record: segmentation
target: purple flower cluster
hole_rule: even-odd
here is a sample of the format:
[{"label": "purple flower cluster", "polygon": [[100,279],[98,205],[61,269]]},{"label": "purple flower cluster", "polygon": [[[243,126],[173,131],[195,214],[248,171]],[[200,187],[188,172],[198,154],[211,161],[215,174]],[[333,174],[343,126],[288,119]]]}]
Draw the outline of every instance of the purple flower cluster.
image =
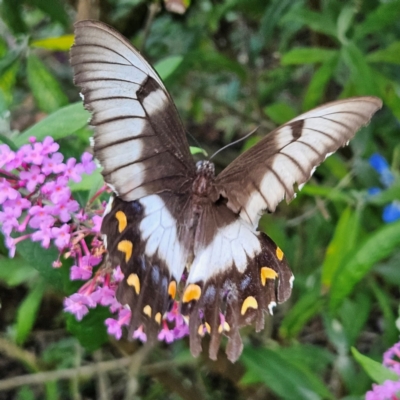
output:
[{"label": "purple flower cluster", "polygon": [[[64,310],[75,315],[79,321],[92,309],[99,305],[108,307],[112,313],[117,315],[116,319],[108,318],[105,322],[109,334],[121,339],[122,327],[130,325],[131,311],[116,300],[116,291],[119,282],[124,278],[119,266],[112,271],[105,268],[98,268],[94,273],[94,268],[101,263],[105,251],[100,232],[102,217],[106,204],[97,201],[97,210],[93,200],[107,189],[103,186],[85,208],[81,209],[68,186],[69,181],[80,182],[83,173],[91,174],[96,167],[90,153],[83,153],[80,164],[72,157],[64,163],[62,154],[58,152],[59,146],[51,137],[46,137],[43,142],[37,142],[35,138],[30,138],[30,144],[24,145],[15,153],[6,144],[0,145],[0,227],[5,237],[10,256],[14,256],[17,244],[23,240],[39,241],[44,248],[48,248],[52,243],[59,249],[59,258],[53,262],[53,267],[61,267],[61,255],[67,258],[71,257],[76,261],[70,270],[70,279],[87,281],[77,292],[64,300]],[[188,326],[180,312],[176,301],[171,310],[163,317],[158,339],[169,343],[188,334]],[[133,333],[133,337],[146,342],[147,336],[142,325]]]},{"label": "purple flower cluster", "polygon": [[[375,153],[370,157],[369,162],[370,164],[375,170],[379,175],[380,181],[385,188],[392,186],[395,181],[395,177],[390,168],[388,163],[384,157],[379,154]],[[385,206],[383,211],[382,218],[384,222],[388,223],[393,222],[400,219],[400,201],[393,201],[393,202]],[[377,187],[369,188],[369,194],[374,195],[380,193],[381,189]]]},{"label": "purple flower cluster", "polygon": [[395,381],[391,380],[386,380],[383,384],[379,385],[375,384],[372,385],[372,390],[367,392],[365,399],[368,400],[400,400],[400,342],[399,342],[385,352],[383,356],[383,365],[399,375],[399,380]]},{"label": "purple flower cluster", "polygon": [[[81,175],[85,172],[90,175],[96,167],[89,153],[84,153],[79,164],[72,157],[63,164],[63,155],[57,151],[60,146],[50,137],[46,137],[43,142],[36,142],[36,138],[32,137],[29,144],[22,146],[18,151],[14,152],[5,144],[0,145],[0,219],[1,229],[5,237],[11,258],[15,253],[17,243],[28,238],[34,241],[40,241],[44,248],[48,248],[52,240],[60,251],[69,246],[71,235],[71,227],[69,223],[74,213],[78,211],[80,205],[73,198],[67,183],[71,180],[78,182],[82,179]],[[27,227],[34,232],[26,233]],[[15,233],[20,236],[14,237]]]}]

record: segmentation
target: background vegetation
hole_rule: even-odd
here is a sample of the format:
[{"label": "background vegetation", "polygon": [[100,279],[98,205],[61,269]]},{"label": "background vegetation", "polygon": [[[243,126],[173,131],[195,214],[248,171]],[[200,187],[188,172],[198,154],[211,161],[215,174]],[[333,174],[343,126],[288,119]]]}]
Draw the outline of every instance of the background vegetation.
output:
[{"label": "background vegetation", "polygon": [[[399,268],[400,221],[388,223],[382,221],[382,207],[400,199],[399,167],[400,163],[400,1],[357,0],[345,2],[337,0],[202,0],[181,2],[189,8],[181,15],[169,11],[161,4],[137,0],[71,1],[7,0],[1,1],[0,40],[0,140],[19,147],[30,136],[53,136],[60,144],[63,155],[78,157],[87,149],[91,133],[86,124],[88,116],[79,100],[78,89],[73,86],[68,51],[72,43],[73,21],[87,17],[98,18],[114,26],[143,51],[164,78],[188,130],[209,153],[259,127],[255,136],[220,153],[216,159],[218,170],[276,126],[317,105],[335,99],[360,95],[376,95],[383,99],[384,107],[347,147],[327,159],[291,205],[281,204],[276,212],[263,218],[260,226],[282,247],[296,276],[293,297],[279,308],[262,333],[256,334],[252,328],[243,329],[245,348],[242,356],[234,366],[228,362],[222,349],[217,363],[209,360],[205,353],[196,360],[190,356],[187,340],[151,349],[123,340],[116,342],[107,336],[104,323],[106,310],[95,309],[80,323],[62,312],[62,298],[78,288],[68,280],[68,263],[56,271],[50,267],[57,251],[29,245],[19,247],[15,259],[8,259],[6,247],[0,239],[0,399],[206,399],[362,399],[373,381],[355,360],[351,348],[380,362],[383,351],[398,340]],[[392,187],[384,188],[367,160],[375,152],[387,158],[396,179]],[[75,187],[75,195],[84,203],[92,182]],[[368,188],[379,186],[384,190],[377,196],[368,195]]]}]

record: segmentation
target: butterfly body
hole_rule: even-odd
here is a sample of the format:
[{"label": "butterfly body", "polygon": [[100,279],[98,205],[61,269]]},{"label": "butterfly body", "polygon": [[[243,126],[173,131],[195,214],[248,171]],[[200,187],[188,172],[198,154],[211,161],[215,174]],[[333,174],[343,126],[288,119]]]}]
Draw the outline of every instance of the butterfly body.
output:
[{"label": "butterfly body", "polygon": [[117,290],[117,297],[121,304],[129,306],[131,313],[129,336],[138,328],[143,329],[150,340],[155,339],[160,331],[166,313],[177,300],[180,304],[180,312],[188,318],[191,352],[196,355],[201,351],[201,340],[206,332],[211,336],[209,352],[211,358],[216,358],[222,334],[228,337],[226,351],[229,359],[235,361],[242,351],[239,327],[254,323],[257,331],[264,327],[264,312],[271,314],[275,305],[289,299],[293,278],[282,251],[266,234],[258,231],[258,222],[264,211],[273,212],[280,201],[293,199],[296,190],[308,180],[317,166],[330,154],[346,144],[382,105],[376,97],[356,97],[327,104],[307,112],[277,128],[215,176],[214,165],[209,161],[193,162],[184,129],[172,100],[158,75],[127,39],[108,26],[97,21],[81,21],[76,24],[75,43],[71,51],[71,63],[74,69],[74,81],[82,90],[85,107],[92,112],[91,124],[94,128],[94,152],[101,165],[104,178],[114,192],[114,196],[104,216],[102,228],[111,266],[121,266],[124,277]]}]

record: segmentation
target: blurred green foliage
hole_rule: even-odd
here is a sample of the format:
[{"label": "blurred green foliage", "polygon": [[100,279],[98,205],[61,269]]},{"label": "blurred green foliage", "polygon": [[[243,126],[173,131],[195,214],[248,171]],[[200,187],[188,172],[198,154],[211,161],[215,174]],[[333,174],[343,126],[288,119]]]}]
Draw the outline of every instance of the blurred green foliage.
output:
[{"label": "blurred green foliage", "polygon": [[[292,299],[279,307],[274,318],[268,318],[266,330],[256,335],[250,327],[242,331],[246,349],[236,365],[228,364],[222,351],[217,362],[208,361],[205,352],[197,361],[190,358],[186,341],[151,350],[144,362],[140,357],[131,359],[130,373],[98,374],[40,385],[12,387],[2,393],[0,384],[0,399],[128,398],[161,399],[362,399],[374,380],[379,383],[390,375],[362,353],[380,362],[384,350],[399,339],[397,327],[400,277],[400,222],[384,224],[381,218],[382,207],[392,201],[399,201],[400,131],[400,2],[371,0],[343,2],[338,0],[248,0],[194,1],[183,15],[172,14],[161,7],[156,13],[147,0],[104,0],[99,7],[100,17],[127,36],[152,61],[171,92],[187,129],[196,139],[189,138],[191,146],[202,146],[209,154],[258,127],[257,133],[247,140],[220,153],[215,160],[219,169],[274,128],[300,113],[325,102],[350,96],[375,95],[382,98],[384,107],[344,150],[327,159],[291,205],[281,204],[275,215],[265,215],[259,225],[283,248],[296,277]],[[3,0],[0,5],[0,140],[15,148],[26,142],[31,135],[41,139],[49,134],[59,141],[63,155],[77,157],[88,147],[90,132],[87,123],[89,115],[83,108],[73,82],[67,51],[72,43],[72,25],[79,2],[35,0]],[[33,372],[69,368],[137,353],[138,344],[116,343],[107,338],[103,321],[107,313],[100,309],[94,310],[79,323],[62,313],[62,299],[79,287],[68,279],[68,262],[59,270],[50,268],[56,252],[43,250],[38,244],[23,242],[14,260],[7,259],[5,246],[0,244],[1,353],[0,376],[5,378]],[[398,182],[371,199],[367,194],[368,187],[379,186],[378,177],[366,160],[374,152],[382,153],[393,167]],[[72,187],[80,202],[84,203],[102,182],[99,176]]]}]

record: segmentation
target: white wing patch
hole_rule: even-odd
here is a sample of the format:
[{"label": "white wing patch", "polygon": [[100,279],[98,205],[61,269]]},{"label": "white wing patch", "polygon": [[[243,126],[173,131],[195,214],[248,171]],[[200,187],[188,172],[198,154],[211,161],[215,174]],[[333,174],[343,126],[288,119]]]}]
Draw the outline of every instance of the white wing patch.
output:
[{"label": "white wing patch", "polygon": [[143,106],[148,114],[151,115],[162,109],[167,105],[169,100],[168,99],[164,91],[160,89],[158,89],[155,91],[150,93],[143,101]]},{"label": "white wing patch", "polygon": [[198,250],[193,262],[191,266],[187,282],[192,283],[202,281],[204,282],[211,277],[230,268],[236,268],[240,272],[244,272],[248,264],[248,259],[252,259],[261,252],[261,248],[257,233],[252,227],[242,220],[239,219],[229,225],[219,229],[216,233],[212,242],[206,247]]},{"label": "white wing patch", "polygon": [[149,257],[156,255],[165,262],[175,280],[179,281],[186,265],[187,252],[178,240],[176,225],[176,221],[169,212],[163,200],[157,195],[150,195],[139,200],[144,208],[144,217],[141,222],[139,228],[143,239],[147,241],[145,249],[145,254]]}]

